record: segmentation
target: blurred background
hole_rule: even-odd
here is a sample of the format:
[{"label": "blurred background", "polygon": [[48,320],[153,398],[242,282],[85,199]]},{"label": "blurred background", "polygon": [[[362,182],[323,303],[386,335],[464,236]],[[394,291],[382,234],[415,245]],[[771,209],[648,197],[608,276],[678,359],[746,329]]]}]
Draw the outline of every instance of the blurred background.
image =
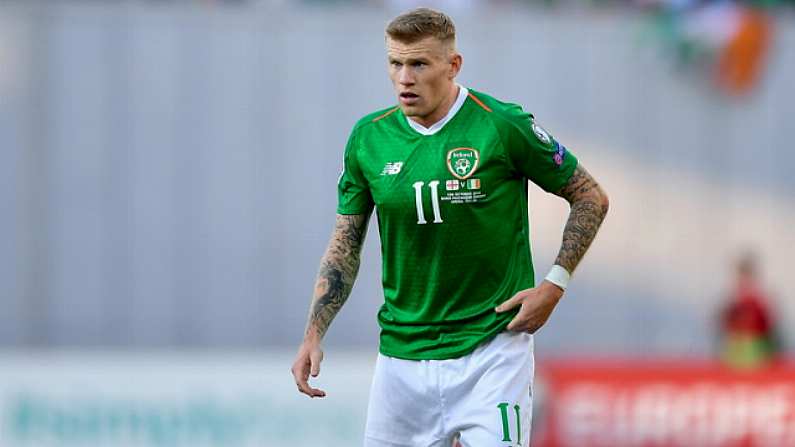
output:
[{"label": "blurred background", "polygon": [[[395,102],[386,73],[383,27],[396,14],[420,4],[440,8],[455,18],[464,64],[459,83],[525,107],[595,175],[611,196],[610,215],[551,320],[535,338],[539,375],[534,446],[795,446],[795,376],[788,360],[795,352],[795,279],[791,253],[795,246],[795,155],[791,140],[795,110],[795,1],[749,2],[676,0],[414,1],[406,0],[6,1],[0,3],[0,399],[0,446],[360,446],[378,332],[375,316],[381,302],[378,228],[371,226],[357,286],[325,339],[326,360],[318,383],[330,393],[325,401],[310,401],[297,393],[288,369],[302,336],[314,277],[334,221],[337,176],[347,135],[358,118]],[[540,277],[553,264],[568,209],[564,201],[529,186],[534,264]]]}]

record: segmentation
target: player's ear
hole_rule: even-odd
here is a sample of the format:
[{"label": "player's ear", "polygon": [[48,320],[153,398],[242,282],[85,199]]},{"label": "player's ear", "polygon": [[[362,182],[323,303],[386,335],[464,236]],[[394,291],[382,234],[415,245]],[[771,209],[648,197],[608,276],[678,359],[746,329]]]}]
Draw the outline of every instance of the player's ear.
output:
[{"label": "player's ear", "polygon": [[460,71],[462,66],[463,60],[462,56],[458,53],[454,53],[451,57],[449,75],[450,79],[454,79]]}]

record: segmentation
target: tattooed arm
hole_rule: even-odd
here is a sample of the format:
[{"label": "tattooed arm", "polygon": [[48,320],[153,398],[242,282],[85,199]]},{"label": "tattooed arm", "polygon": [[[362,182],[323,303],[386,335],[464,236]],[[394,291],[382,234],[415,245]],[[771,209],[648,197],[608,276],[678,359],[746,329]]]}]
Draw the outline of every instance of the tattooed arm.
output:
[{"label": "tattooed arm", "polygon": [[337,215],[335,228],[328,246],[322,259],[316,281],[303,342],[291,369],[299,391],[311,397],[325,397],[325,391],[309,387],[308,383],[309,375],[317,377],[323,356],[320,343],[334,318],[346,301],[352,289],[360,264],[360,254],[366,232],[369,215]]},{"label": "tattooed arm", "polygon": [[325,334],[330,324],[347,299],[352,289],[360,264],[360,254],[365,236],[369,215],[337,215],[335,229],[327,249],[322,259],[314,290],[305,335],[306,339],[315,339],[319,342]]},{"label": "tattooed arm", "polygon": [[[584,255],[594,238],[608,210],[609,204],[607,195],[595,180],[582,166],[578,166],[565,186],[555,194],[569,201],[571,209],[563,234],[562,244],[555,263],[572,273]],[[542,281],[537,287],[520,291],[496,308],[496,312],[505,312],[521,305],[519,312],[513,320],[508,324],[507,329],[515,331],[535,332],[547,321],[557,303],[563,295],[562,289],[548,281]]]},{"label": "tattooed arm", "polygon": [[555,264],[562,266],[571,274],[575,269],[593,240],[608,210],[609,202],[607,195],[591,175],[582,166],[578,166],[568,182],[556,195],[564,198],[570,203],[571,209],[563,234],[562,246],[556,259]]}]

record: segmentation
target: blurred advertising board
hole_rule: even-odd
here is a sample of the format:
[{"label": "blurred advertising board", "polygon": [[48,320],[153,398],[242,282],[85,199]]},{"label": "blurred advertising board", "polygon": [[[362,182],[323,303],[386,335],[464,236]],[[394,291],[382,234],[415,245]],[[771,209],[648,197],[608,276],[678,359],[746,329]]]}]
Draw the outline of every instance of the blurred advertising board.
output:
[{"label": "blurred advertising board", "polygon": [[[134,353],[64,352],[46,354],[0,353],[0,447],[346,447],[361,445],[369,390],[375,358],[373,353],[328,353],[319,378],[312,384],[327,391],[328,398],[312,400],[298,393],[290,375],[292,352],[238,353]],[[795,367],[787,366],[754,371],[738,371],[699,362],[565,361],[539,361],[536,388],[533,447],[795,447]]]},{"label": "blurred advertising board", "polygon": [[720,365],[695,362],[558,361],[543,363],[539,369],[539,380],[544,391],[543,407],[534,436],[534,447],[795,447],[795,365],[782,365],[756,370],[733,370]]},{"label": "blurred advertising board", "polygon": [[146,354],[138,353],[60,353],[56,354],[0,354],[0,447],[258,447],[346,447],[361,444],[370,379],[375,356],[366,354],[333,355],[324,362],[320,378],[313,384],[328,391],[328,398],[312,400],[298,393],[290,373],[292,353],[205,354],[169,353]]}]

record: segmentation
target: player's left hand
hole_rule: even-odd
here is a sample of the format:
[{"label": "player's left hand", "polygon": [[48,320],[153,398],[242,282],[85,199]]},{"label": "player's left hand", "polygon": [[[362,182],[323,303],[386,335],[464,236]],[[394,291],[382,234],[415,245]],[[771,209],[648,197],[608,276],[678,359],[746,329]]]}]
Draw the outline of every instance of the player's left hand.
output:
[{"label": "player's left hand", "polygon": [[537,287],[523,290],[518,292],[512,297],[498,306],[495,311],[499,313],[504,313],[521,305],[519,312],[508,325],[507,329],[512,331],[534,333],[545,324],[555,307],[563,295],[564,291],[557,286],[547,281],[543,281]]}]

